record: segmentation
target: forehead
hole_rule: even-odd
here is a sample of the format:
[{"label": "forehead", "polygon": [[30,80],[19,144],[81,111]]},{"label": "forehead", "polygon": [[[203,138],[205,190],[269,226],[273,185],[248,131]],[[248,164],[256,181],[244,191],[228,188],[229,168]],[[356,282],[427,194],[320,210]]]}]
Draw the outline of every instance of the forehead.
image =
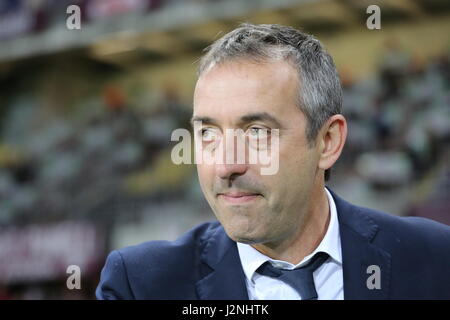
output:
[{"label": "forehead", "polygon": [[244,60],[226,62],[216,66],[202,75],[197,82],[194,95],[194,116],[211,116],[221,120],[237,118],[247,113],[266,112],[280,114],[288,112],[290,108],[294,108],[298,111],[297,105],[298,89],[299,84],[297,72],[292,65],[285,61],[270,61],[262,63]]}]

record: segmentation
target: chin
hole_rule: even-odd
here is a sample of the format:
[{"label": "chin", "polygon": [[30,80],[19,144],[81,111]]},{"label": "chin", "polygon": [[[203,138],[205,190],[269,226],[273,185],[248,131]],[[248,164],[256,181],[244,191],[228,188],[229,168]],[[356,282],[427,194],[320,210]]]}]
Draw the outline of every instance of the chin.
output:
[{"label": "chin", "polygon": [[245,244],[253,244],[255,243],[254,239],[245,238],[243,237],[235,237],[231,239],[233,240],[233,241]]},{"label": "chin", "polygon": [[222,211],[220,215],[216,215],[218,219],[224,228],[229,238],[236,242],[247,243],[251,244],[260,242],[266,239],[267,233],[267,227],[260,222],[261,218],[256,215],[250,214],[247,212],[226,211]]},{"label": "chin", "polygon": [[257,234],[251,234],[247,232],[243,232],[239,230],[236,230],[228,231],[225,229],[227,233],[227,234],[233,241],[242,243],[247,244],[255,244],[259,243],[264,242],[264,237],[256,235]]}]

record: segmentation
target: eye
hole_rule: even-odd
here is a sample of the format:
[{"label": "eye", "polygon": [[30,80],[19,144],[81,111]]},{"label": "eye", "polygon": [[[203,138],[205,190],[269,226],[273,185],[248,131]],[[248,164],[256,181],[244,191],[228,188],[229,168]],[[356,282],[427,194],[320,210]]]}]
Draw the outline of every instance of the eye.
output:
[{"label": "eye", "polygon": [[212,141],[216,139],[217,137],[217,131],[212,128],[204,128],[200,130],[201,135],[202,139],[202,140],[207,141]]},{"label": "eye", "polygon": [[250,138],[255,139],[261,139],[266,138],[270,131],[269,129],[262,127],[250,127],[248,130],[248,134]]}]

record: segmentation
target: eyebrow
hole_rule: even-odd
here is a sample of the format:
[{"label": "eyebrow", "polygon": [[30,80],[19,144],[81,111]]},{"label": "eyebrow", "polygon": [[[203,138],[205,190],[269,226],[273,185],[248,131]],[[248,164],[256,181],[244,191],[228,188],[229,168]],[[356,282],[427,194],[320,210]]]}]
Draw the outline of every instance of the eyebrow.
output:
[{"label": "eyebrow", "polygon": [[266,112],[261,112],[259,113],[252,113],[241,117],[240,122],[241,124],[258,121],[266,122],[270,122],[273,125],[278,128],[281,128],[281,124],[275,117],[270,114]]},{"label": "eyebrow", "polygon": [[[251,122],[260,121],[273,123],[271,124],[280,129],[282,127],[280,122],[273,116],[270,114],[266,112],[260,112],[258,113],[252,113],[245,115],[240,118],[239,123],[240,125]],[[219,126],[217,121],[214,119],[210,117],[204,116],[193,116],[190,122],[192,127],[194,127],[194,122],[196,121],[200,121],[203,123]]]},{"label": "eyebrow", "polygon": [[200,121],[200,122],[204,123],[218,126],[218,122],[212,118],[211,117],[203,116],[193,116],[190,121],[191,127],[194,128],[194,122]]}]

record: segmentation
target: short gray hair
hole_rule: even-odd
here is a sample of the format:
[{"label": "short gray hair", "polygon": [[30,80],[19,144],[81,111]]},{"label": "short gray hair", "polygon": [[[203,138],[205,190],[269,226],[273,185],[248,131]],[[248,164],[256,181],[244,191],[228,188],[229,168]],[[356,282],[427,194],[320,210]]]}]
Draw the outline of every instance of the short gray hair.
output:
[{"label": "short gray hair", "polygon": [[[310,35],[290,27],[274,24],[264,24],[256,25],[244,23],[234,30],[223,36],[205,49],[205,55],[201,58],[198,73],[198,77],[215,66],[229,60],[241,58],[249,59],[258,62],[283,59],[293,64],[298,72],[299,80],[299,88],[298,103],[301,110],[305,115],[307,119],[306,137],[309,145],[313,146],[318,133],[326,121],[333,115],[341,113],[342,103],[342,89],[339,77],[333,59],[327,52],[319,40]],[[326,180],[329,174],[326,172]]]}]

